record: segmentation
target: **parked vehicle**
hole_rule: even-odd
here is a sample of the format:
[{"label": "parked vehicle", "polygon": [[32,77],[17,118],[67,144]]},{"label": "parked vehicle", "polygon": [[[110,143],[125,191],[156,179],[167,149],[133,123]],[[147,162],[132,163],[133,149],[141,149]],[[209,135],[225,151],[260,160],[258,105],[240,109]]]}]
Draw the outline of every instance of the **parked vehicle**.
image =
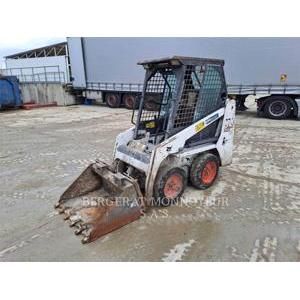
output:
[{"label": "parked vehicle", "polygon": [[245,105],[245,101],[248,96],[252,95],[257,97],[256,101],[257,105],[257,112],[258,116],[271,118],[272,119],[284,119],[292,117],[293,118],[300,118],[300,85],[228,85],[228,91],[229,95],[237,100],[237,110],[242,111],[248,110]]},{"label": "parked vehicle", "polygon": [[138,101],[141,95],[142,89],[142,84],[135,84],[127,83],[129,84],[117,83],[95,82],[88,82],[85,92],[101,92],[103,101],[111,108],[117,108],[123,105],[125,107],[129,109],[138,108]]},{"label": "parked vehicle", "polygon": [[[174,53],[187,56],[218,57],[226,61],[225,72],[228,84],[228,94],[237,100],[237,110],[243,111],[247,109],[244,103],[247,96],[252,95],[257,98],[257,115],[275,119],[283,119],[293,117],[300,117],[300,68],[295,67],[300,64],[299,52],[300,48],[300,38],[67,38],[70,63],[70,69],[72,88],[77,91],[102,93],[103,102],[112,107],[124,106],[130,109],[137,105],[141,94],[141,85],[138,81],[141,75],[135,63],[143,57],[153,58],[158,56],[165,57],[170,56]],[[154,101],[148,101],[150,105]]]},{"label": "parked vehicle", "polygon": [[21,93],[19,87],[19,83],[17,77],[13,76],[0,76],[0,109],[12,107],[18,107],[22,105]]},{"label": "parked vehicle", "polygon": [[[200,190],[205,190],[214,184],[218,175],[219,167],[230,165],[232,161],[235,117],[235,101],[228,98],[222,60],[214,59],[183,57],[176,57],[144,61],[139,63],[146,71],[141,101],[139,107],[138,114],[134,109],[132,120],[134,126],[120,133],[116,139],[113,156],[113,163],[109,165],[98,160],[87,167],[62,195],[55,207],[62,214],[71,227],[75,228],[75,235],[82,235],[82,243],[89,243],[104,235],[138,219],[153,205],[168,206],[180,199],[188,183]],[[159,109],[151,110],[145,108],[145,96],[149,93],[158,95],[155,102]]]}]

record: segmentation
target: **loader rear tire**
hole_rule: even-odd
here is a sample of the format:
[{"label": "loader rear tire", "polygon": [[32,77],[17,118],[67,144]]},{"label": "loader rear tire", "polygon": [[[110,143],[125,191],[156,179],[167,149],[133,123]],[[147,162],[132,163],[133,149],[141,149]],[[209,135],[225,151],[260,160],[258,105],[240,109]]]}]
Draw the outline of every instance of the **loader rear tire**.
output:
[{"label": "loader rear tire", "polygon": [[201,154],[197,157],[195,159],[192,164],[190,171],[190,180],[192,184],[195,188],[203,190],[203,189],[207,189],[208,187],[212,186],[218,175],[219,167],[220,164],[219,159],[217,156],[211,153],[206,152],[206,153]]},{"label": "loader rear tire", "polygon": [[164,167],[159,173],[155,181],[154,190],[154,204],[158,206],[165,206],[163,207],[169,206],[175,203],[179,200],[183,193],[186,187],[187,183],[187,175],[184,169],[180,168],[173,168],[169,169]]}]

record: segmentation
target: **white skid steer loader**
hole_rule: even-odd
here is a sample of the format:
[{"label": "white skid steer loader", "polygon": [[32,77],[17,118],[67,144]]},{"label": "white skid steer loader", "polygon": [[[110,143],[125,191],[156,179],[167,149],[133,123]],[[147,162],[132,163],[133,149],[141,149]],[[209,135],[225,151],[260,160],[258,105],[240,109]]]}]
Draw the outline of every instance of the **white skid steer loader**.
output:
[{"label": "white skid steer loader", "polygon": [[75,234],[82,234],[82,243],[88,243],[139,218],[151,204],[166,206],[177,201],[183,193],[188,181],[197,189],[206,189],[213,184],[218,174],[219,166],[225,166],[231,163],[232,157],[235,116],[235,101],[227,98],[227,93],[222,60],[175,56],[175,57],[140,62],[146,71],[142,96],[140,100],[138,111],[133,110],[132,119],[134,126],[118,135],[116,139],[114,151],[114,160],[111,165],[98,161],[90,165],[68,189],[64,192],[56,206],[60,213],[64,214],[70,225],[76,227]]}]

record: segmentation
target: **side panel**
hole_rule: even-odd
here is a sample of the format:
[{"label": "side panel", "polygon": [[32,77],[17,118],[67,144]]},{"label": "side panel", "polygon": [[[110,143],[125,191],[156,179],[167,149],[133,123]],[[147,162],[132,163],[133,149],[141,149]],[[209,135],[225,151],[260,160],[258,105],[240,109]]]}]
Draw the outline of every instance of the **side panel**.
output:
[{"label": "side panel", "polygon": [[234,130],[235,122],[235,109],[236,109],[235,105],[235,100],[229,100],[228,98],[226,105],[223,121],[222,127],[221,134],[217,143],[217,149],[219,153],[221,160],[221,165],[224,166],[231,164],[232,160],[233,148]]},{"label": "side panel", "polygon": [[[146,184],[146,199],[150,200],[152,196],[153,188],[155,180],[157,174],[162,161],[170,155],[180,153],[181,149],[184,149],[185,142],[191,137],[211,124],[211,123],[220,118],[224,115],[225,109],[221,108],[216,111],[210,114],[204,118],[194,123],[173,136],[164,141],[156,146],[154,150],[152,151],[151,158],[147,173]],[[220,140],[222,135],[221,135],[219,139]]]},{"label": "side panel", "polygon": [[68,39],[67,37],[68,49],[71,67],[71,74],[73,86],[76,88],[85,88],[86,86],[85,65],[84,58],[84,54],[82,46],[82,39],[78,37],[69,37]]},{"label": "side panel", "polygon": [[[281,84],[280,77],[284,74],[288,75],[284,83],[289,84],[299,84],[300,80],[300,57],[300,38],[143,38],[105,38],[95,37],[93,38],[83,38],[86,69],[86,78],[88,82],[142,82],[144,71],[142,67],[136,65],[138,61],[142,60],[175,55],[220,58],[225,60],[225,72],[227,84]],[[69,38],[68,41],[70,52],[72,72],[77,82],[85,77],[82,71],[82,61],[77,61],[78,65],[73,65],[76,61],[72,60],[74,44],[70,44],[74,38]],[[79,38],[77,40],[78,52],[82,54]]]}]

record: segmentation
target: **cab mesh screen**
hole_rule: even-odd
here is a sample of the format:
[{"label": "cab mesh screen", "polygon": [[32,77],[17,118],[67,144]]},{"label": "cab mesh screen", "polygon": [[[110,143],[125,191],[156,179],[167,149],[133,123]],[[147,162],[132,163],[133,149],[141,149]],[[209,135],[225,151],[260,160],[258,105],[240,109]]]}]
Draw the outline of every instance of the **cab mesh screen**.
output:
[{"label": "cab mesh screen", "polygon": [[174,93],[176,85],[176,77],[171,71],[167,70],[160,70],[155,73],[148,81],[146,84],[144,103],[140,121],[146,121],[156,119],[162,116],[168,112],[171,100],[174,96]]},{"label": "cab mesh screen", "polygon": [[187,66],[184,78],[184,83],[182,95],[177,110],[177,114],[174,123],[174,128],[186,127],[190,125],[194,122],[204,117],[220,107],[222,101],[220,96],[223,84],[222,77],[219,66],[209,65],[203,65],[201,66]]}]

